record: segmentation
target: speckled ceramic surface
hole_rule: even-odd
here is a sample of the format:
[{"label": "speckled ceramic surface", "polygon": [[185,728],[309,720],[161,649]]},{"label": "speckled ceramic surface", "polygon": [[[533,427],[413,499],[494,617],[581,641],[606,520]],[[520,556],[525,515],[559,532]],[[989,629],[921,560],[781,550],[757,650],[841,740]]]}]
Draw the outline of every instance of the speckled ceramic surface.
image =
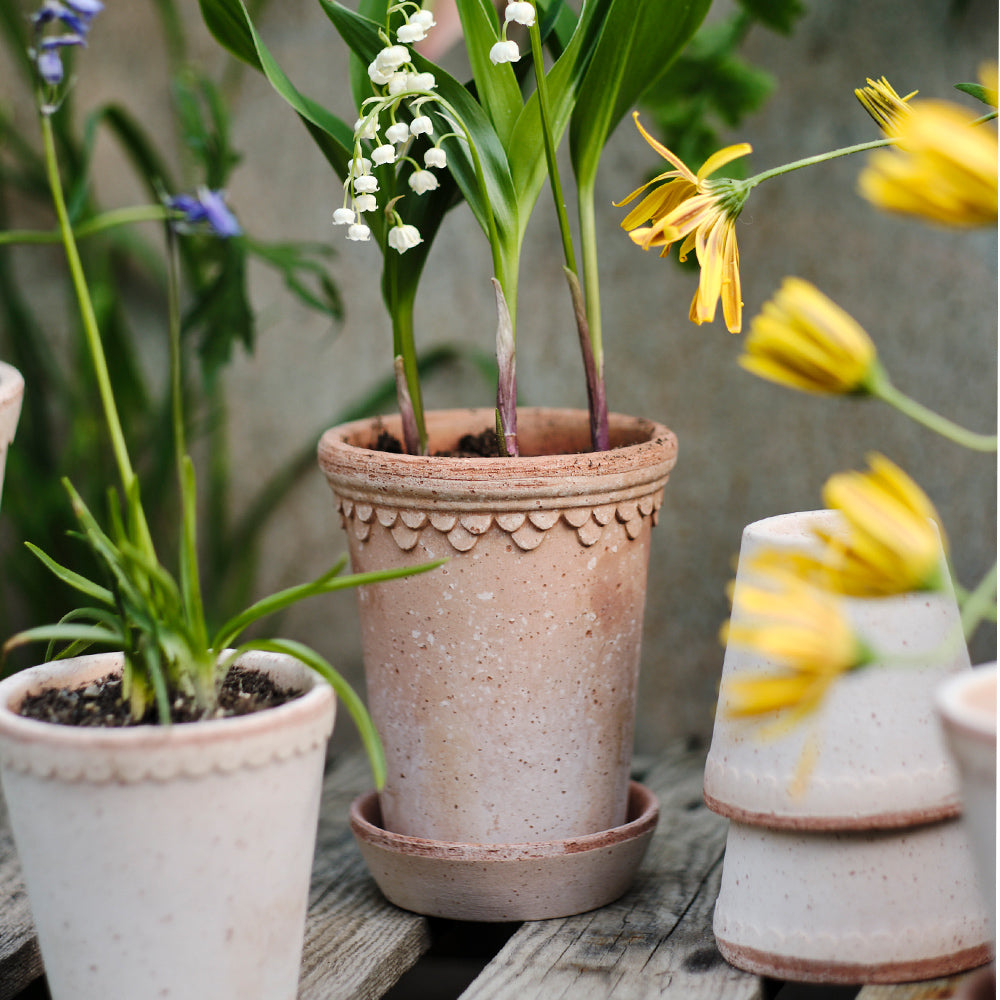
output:
[{"label": "speckled ceramic surface", "polygon": [[2,495],[4,472],[7,449],[13,440],[20,414],[24,389],[24,381],[19,371],[8,364],[0,361],[0,495]]},{"label": "speckled ceramic surface", "polygon": [[729,963],[751,972],[781,979],[830,983],[897,982],[936,978],[982,965],[992,957],[990,922],[978,890],[974,864],[962,826],[955,818],[900,831],[836,832],[773,830],[731,822],[713,928],[720,951]]},{"label": "speckled ceramic surface", "polygon": [[275,654],[251,653],[240,662],[268,671],[281,684],[308,693],[286,705],[241,717],[165,727],[146,726],[115,730],[64,726],[22,718],[10,710],[30,691],[55,685],[76,687],[121,669],[121,654],[101,654],[31,668],[0,683],[0,774],[53,1000],[171,997],[186,1000],[295,1000],[326,746],[334,722],[333,690],[298,662]]},{"label": "speckled ceramic surface", "polygon": [[[385,826],[396,833],[439,841],[505,844],[563,839],[614,828],[625,821],[650,535],[676,454],[676,439],[662,424],[620,416],[611,417],[612,452],[590,454],[586,412],[520,409],[519,432],[524,457],[508,459],[422,457],[371,451],[375,422],[360,422],[329,431],[320,442],[319,457],[338,504],[356,572],[447,557],[449,563],[430,573],[358,590],[369,707],[385,746],[389,772],[381,800]],[[462,434],[494,427],[493,410],[428,413],[431,451],[453,450]],[[398,419],[383,418],[386,429],[398,434]]]},{"label": "speckled ceramic surface", "polygon": [[990,916],[995,919],[996,897],[996,832],[997,810],[996,783],[997,735],[997,664],[992,663],[977,667],[968,673],[948,680],[937,690],[937,702],[948,745],[959,769],[962,801],[962,820],[974,852],[981,890]]},{"label": "speckled ceramic surface", "polygon": [[[774,739],[761,738],[758,723],[726,716],[725,679],[737,671],[769,673],[781,668],[749,650],[730,646],[725,653],[720,702],[705,771],[705,800],[712,810],[742,822],[800,829],[894,828],[959,814],[958,777],[935,716],[934,691],[943,679],[970,667],[954,596],[950,594],[911,594],[874,600],[846,599],[846,608],[861,638],[886,655],[884,661],[840,679],[815,717]],[[744,531],[736,583],[737,589],[750,561],[765,545],[797,550],[810,547],[814,525],[835,532],[842,523],[835,511],[813,511],[777,516],[749,525]],[[796,792],[794,779],[807,744],[814,742],[816,764],[804,789]]]},{"label": "speckled ceramic surface", "polygon": [[654,794],[634,781],[630,786],[626,823],[617,828],[577,838],[522,844],[469,844],[434,841],[393,834],[383,829],[377,794],[372,792],[356,800],[351,807],[351,827],[367,865],[383,894],[394,904],[414,912],[451,919],[495,922],[545,919],[571,915],[605,905],[620,897],[632,884],[658,820],[659,808]]}]

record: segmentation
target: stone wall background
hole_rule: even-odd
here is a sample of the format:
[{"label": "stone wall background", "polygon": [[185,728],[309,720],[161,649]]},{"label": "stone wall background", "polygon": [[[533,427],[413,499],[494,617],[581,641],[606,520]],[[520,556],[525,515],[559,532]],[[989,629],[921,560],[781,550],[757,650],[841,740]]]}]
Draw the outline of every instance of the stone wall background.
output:
[{"label": "stone wall background", "polygon": [[[833,471],[862,467],[867,451],[882,450],[918,479],[941,510],[951,537],[958,578],[971,586],[990,567],[996,552],[996,461],[949,444],[874,403],[806,397],[760,381],[736,366],[742,338],[727,333],[721,321],[698,328],[686,319],[697,276],[632,246],[618,226],[623,212],[612,205],[659,165],[628,121],[614,135],[605,155],[598,193],[609,397],[612,408],[663,419],[680,437],[680,456],[654,537],[637,740],[639,750],[653,750],[677,735],[709,732],[722,660],[717,631],[728,611],[724,594],[745,524],[777,513],[818,507],[822,483]],[[746,324],[789,273],[809,279],[848,310],[872,335],[897,386],[962,424],[985,432],[997,425],[997,234],[942,231],[875,213],[854,191],[860,158],[799,172],[759,187],[738,221]],[[259,348],[230,367],[225,384],[234,413],[232,466],[238,489],[257,486],[389,368],[390,329],[377,288],[377,248],[347,243],[328,223],[341,189],[299,122],[263,79],[247,72],[235,106],[235,145],[245,153],[229,196],[248,232],[275,238],[333,241],[338,251],[331,270],[345,297],[346,320],[337,330],[291,301],[274,276],[262,270],[252,276],[259,321]],[[743,54],[777,76],[778,89],[765,107],[725,140],[752,142],[751,171],[875,136],[852,92],[867,78],[886,75],[902,94],[918,87],[924,96],[946,96],[997,51],[997,8],[987,0],[814,0],[790,39],[755,28]],[[544,190],[526,241],[520,292],[519,385],[522,404],[584,406],[585,394],[560,266],[558,237]],[[495,323],[486,244],[468,212],[458,208],[445,222],[428,265],[416,310],[421,345],[462,341],[490,350]],[[116,95],[152,123],[167,122],[163,56],[153,42],[154,5],[109,1],[80,68],[79,100],[94,103]],[[313,0],[273,3],[260,28],[272,51],[300,88],[352,121],[345,50]],[[265,539],[262,593],[316,575],[345,549],[328,489],[318,470],[297,489]],[[301,605],[282,622],[282,633],[315,645],[357,683],[362,675],[353,595],[349,593]],[[493,389],[465,370],[459,377],[432,380],[425,388],[428,406],[491,405]],[[108,207],[136,198],[111,148],[102,149],[100,188]],[[196,0],[182,0],[201,61],[220,70],[229,60],[201,28]],[[986,626],[973,640],[973,661],[996,658],[996,628]],[[348,724],[336,739],[355,739]]]}]

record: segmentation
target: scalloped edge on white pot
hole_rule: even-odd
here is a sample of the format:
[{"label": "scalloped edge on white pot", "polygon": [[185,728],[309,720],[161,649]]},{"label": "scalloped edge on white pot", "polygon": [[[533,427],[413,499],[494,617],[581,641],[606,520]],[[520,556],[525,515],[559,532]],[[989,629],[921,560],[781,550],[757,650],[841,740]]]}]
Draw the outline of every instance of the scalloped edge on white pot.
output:
[{"label": "scalloped edge on white pot", "polygon": [[968,673],[945,681],[937,690],[936,700],[947,742],[958,768],[962,802],[962,822],[967,832],[977,865],[981,890],[991,919],[995,920],[996,897],[997,761],[997,663],[993,662],[975,667]]},{"label": "scalloped edge on white pot", "polygon": [[66,726],[23,718],[14,710],[28,693],[55,686],[80,687],[121,669],[121,653],[98,654],[32,667],[0,682],[0,775],[53,1000],[105,1000],[109,997],[182,997],[186,1000],[292,1000],[296,998],[326,747],[336,714],[333,688],[298,661],[279,654],[254,652],[241,657],[240,664],[265,671],[282,686],[306,693],[289,703],[245,716],[185,724],[108,729]]},{"label": "scalloped edge on white pot", "polygon": [[24,382],[22,375],[15,367],[0,361],[0,497],[2,497],[2,491],[7,450],[14,438],[23,400]]},{"label": "scalloped edge on white pot", "polygon": [[[832,687],[816,717],[775,738],[762,738],[756,721],[729,717],[725,710],[725,680],[735,672],[776,672],[780,667],[753,651],[731,645],[725,651],[721,696],[705,770],[704,795],[710,809],[740,822],[777,828],[841,830],[902,827],[957,815],[960,810],[958,776],[935,718],[934,693],[938,683],[957,672],[969,670],[968,650],[962,637],[958,605],[950,589],[945,593],[917,593],[874,599],[844,598],[846,610],[860,636],[891,659],[845,676]],[[764,546],[800,551],[815,547],[814,527],[836,533],[844,522],[836,511],[811,511],[780,515],[752,523],[744,529],[736,581],[738,590],[751,561]],[[804,789],[797,788],[796,776],[808,744],[818,739],[815,766]]]}]

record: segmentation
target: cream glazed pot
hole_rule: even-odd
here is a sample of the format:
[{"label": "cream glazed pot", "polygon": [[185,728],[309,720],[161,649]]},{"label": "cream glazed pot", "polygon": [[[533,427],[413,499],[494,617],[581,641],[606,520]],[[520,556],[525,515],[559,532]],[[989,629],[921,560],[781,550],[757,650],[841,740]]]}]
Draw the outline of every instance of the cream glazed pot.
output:
[{"label": "cream glazed pot", "polygon": [[0,496],[2,492],[5,464],[7,451],[14,438],[21,410],[24,388],[24,381],[19,371],[7,363],[0,362]]},{"label": "cream glazed pot", "polygon": [[108,1000],[167,997],[189,1000],[295,1000],[297,989],[326,746],[332,728],[336,701],[329,685],[290,656],[250,652],[238,662],[267,672],[279,685],[305,693],[284,705],[241,717],[175,725],[108,729],[65,726],[23,718],[15,710],[26,694],[52,687],[80,687],[122,669],[121,654],[91,655],[29,668],[0,683],[0,772],[52,1000]]},{"label": "cream glazed pot", "polygon": [[[944,593],[915,593],[876,599],[845,598],[845,609],[860,637],[885,657],[884,661],[844,677],[831,688],[817,717],[774,739],[761,739],[756,723],[726,715],[726,680],[735,673],[774,673],[777,665],[746,649],[730,646],[725,653],[719,706],[705,770],[704,791],[708,807],[732,820],[775,828],[847,830],[898,827],[956,816],[960,810],[958,776],[936,718],[934,691],[944,679],[970,668],[968,653],[962,634],[957,601],[950,589]],[[814,529],[835,533],[843,527],[842,517],[836,511],[812,511],[779,515],[748,525],[743,533],[735,587],[738,592],[754,558],[765,548],[805,552],[816,545]],[[804,788],[797,788],[795,778],[803,755],[815,747],[815,765]]]},{"label": "cream glazed pot", "polygon": [[610,420],[612,451],[591,454],[586,412],[523,408],[518,413],[521,458],[449,458],[434,453],[455,450],[461,436],[495,426],[492,409],[428,413],[431,458],[370,450],[380,426],[400,437],[399,418],[357,422],[327,431],[319,444],[319,458],[341,513],[355,573],[447,557],[447,564],[427,574],[358,589],[369,708],[386,750],[389,771],[380,802],[385,829],[395,834],[454,843],[497,844],[560,840],[616,828],[625,822],[650,536],[676,456],[676,438],[663,424],[615,415]]}]

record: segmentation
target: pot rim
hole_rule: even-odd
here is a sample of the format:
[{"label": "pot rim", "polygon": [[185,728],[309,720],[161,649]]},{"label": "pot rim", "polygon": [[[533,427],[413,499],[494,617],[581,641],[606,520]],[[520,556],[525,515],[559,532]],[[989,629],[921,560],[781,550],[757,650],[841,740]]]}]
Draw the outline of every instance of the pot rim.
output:
[{"label": "pot rim", "polygon": [[[303,695],[288,702],[245,715],[167,725],[151,724],[127,727],[100,727],[64,725],[20,716],[12,706],[29,694],[55,687],[80,687],[103,676],[121,671],[123,660],[122,652],[102,652],[38,664],[20,671],[0,682],[0,742],[24,746],[40,743],[65,751],[79,749],[135,752],[206,745],[244,739],[287,725],[310,721],[328,710],[334,700],[334,693],[327,681],[290,655],[250,650],[236,662],[269,672],[287,670],[291,676],[280,679],[293,688],[304,681]],[[301,682],[297,679],[295,665],[301,667]],[[249,659],[263,662],[248,664]]]},{"label": "pot rim", "polygon": [[[371,500],[372,481],[376,481],[382,498],[385,490],[404,490],[413,498],[451,504],[456,509],[479,508],[492,503],[509,508],[510,501],[532,509],[557,498],[563,506],[588,505],[593,493],[608,493],[610,502],[634,499],[663,488],[677,460],[677,437],[664,425],[655,421],[618,414],[609,414],[612,450],[601,454],[582,449],[589,447],[589,417],[586,410],[523,407],[518,410],[519,432],[529,445],[527,454],[511,458],[459,458],[379,452],[357,442],[371,439],[373,428],[380,426],[401,437],[401,421],[397,415],[369,418],[332,427],[322,435],[318,447],[319,463],[337,495],[363,502]],[[453,449],[462,433],[494,426],[495,410],[485,408],[428,411],[428,432],[434,448]],[[529,446],[550,432],[573,445],[568,451],[533,454],[540,449]]]},{"label": "pot rim", "polygon": [[[997,674],[997,663],[993,662],[980,665],[946,680],[937,688],[936,701],[938,711],[947,726],[978,742],[995,747],[997,740],[996,682]],[[993,686],[993,700],[990,707],[971,704],[966,696],[980,688]]]}]

